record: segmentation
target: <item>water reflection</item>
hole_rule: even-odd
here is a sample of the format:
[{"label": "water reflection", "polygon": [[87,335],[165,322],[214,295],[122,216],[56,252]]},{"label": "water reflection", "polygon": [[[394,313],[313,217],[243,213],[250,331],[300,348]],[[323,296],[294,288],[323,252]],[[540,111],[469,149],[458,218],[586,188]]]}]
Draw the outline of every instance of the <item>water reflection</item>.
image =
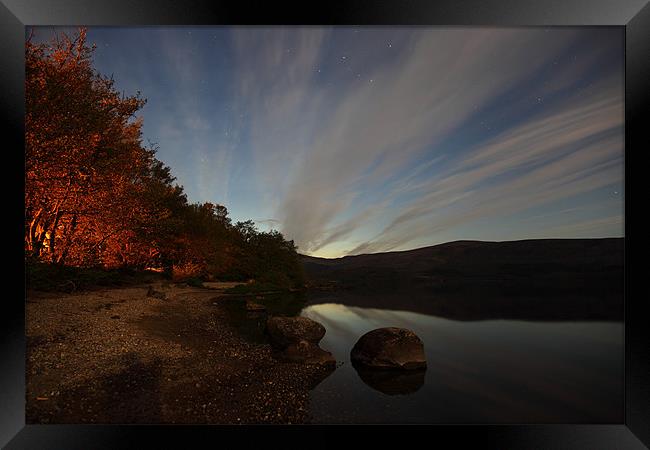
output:
[{"label": "water reflection", "polygon": [[360,378],[365,384],[382,393],[389,395],[406,395],[416,392],[424,385],[426,369],[420,370],[392,370],[370,369],[352,364]]},{"label": "water reflection", "polygon": [[[325,371],[314,382],[310,396],[310,411],[315,423],[621,423],[623,418],[623,323],[617,320],[618,308],[622,309],[622,301],[578,298],[574,297],[533,298],[476,296],[436,298],[411,292],[375,294],[345,291],[341,292],[317,292],[307,296],[279,296],[253,300],[267,308],[265,313],[246,311],[245,299],[229,299],[229,316],[241,334],[256,342],[265,342],[264,325],[267,315],[303,315],[322,323],[327,331],[319,346],[333,354],[339,364],[338,369]],[[374,329],[389,326],[411,329],[422,339],[428,364],[427,370],[415,373],[365,371],[354,369],[349,357],[350,351],[361,335]]]},{"label": "water reflection", "polygon": [[[612,423],[622,421],[623,329],[621,322],[539,322],[516,320],[459,321],[407,311],[351,306],[340,303],[314,304],[313,297],[300,313],[323,324],[328,331],[319,345],[332,353],[342,365],[311,392],[311,410],[314,422],[327,423]],[[391,326],[411,329],[422,339],[428,363],[428,371],[415,374],[398,374],[358,371],[350,363],[349,352],[360,336],[373,329]],[[329,293],[329,300],[336,299],[335,293]]]},{"label": "water reflection", "polygon": [[486,289],[480,290],[465,290],[441,293],[419,288],[397,288],[378,291],[356,289],[333,291],[312,291],[309,296],[309,304],[338,304],[362,308],[406,311],[444,318],[466,321],[499,319],[562,321],[588,320],[609,321],[621,321],[623,317],[623,305],[621,293],[603,292],[597,295],[566,294],[562,295],[544,295],[537,293],[533,288],[529,294],[515,294]]},{"label": "water reflection", "polygon": [[[224,309],[228,315],[229,323],[235,327],[239,334],[250,342],[257,343],[268,343],[268,338],[265,333],[266,320],[270,316],[276,315],[289,316],[298,316],[305,305],[307,300],[304,293],[298,293],[293,293],[277,294],[261,296],[243,295],[239,297],[231,297],[224,301]],[[252,310],[246,307],[250,301],[262,306],[264,310]]]},{"label": "water reflection", "polygon": [[[266,332],[266,321],[271,316],[298,316],[303,309],[307,300],[303,292],[259,296],[243,295],[239,297],[231,297],[223,301],[224,310],[227,314],[229,322],[243,338],[252,343],[261,344],[269,344],[269,338]],[[337,367],[325,366],[313,371],[308,381],[310,389],[314,389],[335,371]],[[263,308],[250,309],[251,302]]]}]

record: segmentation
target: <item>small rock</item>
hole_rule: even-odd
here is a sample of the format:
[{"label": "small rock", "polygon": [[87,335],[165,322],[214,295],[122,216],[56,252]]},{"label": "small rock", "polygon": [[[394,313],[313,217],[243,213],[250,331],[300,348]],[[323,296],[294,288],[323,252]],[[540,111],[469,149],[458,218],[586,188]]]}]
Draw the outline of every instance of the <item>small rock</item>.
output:
[{"label": "small rock", "polygon": [[245,307],[247,311],[252,312],[261,312],[266,310],[266,307],[257,303],[251,301],[247,301]]},{"label": "small rock", "polygon": [[164,292],[154,290],[152,286],[149,286],[147,293],[147,296],[163,300],[167,299],[166,298],[166,296]]}]

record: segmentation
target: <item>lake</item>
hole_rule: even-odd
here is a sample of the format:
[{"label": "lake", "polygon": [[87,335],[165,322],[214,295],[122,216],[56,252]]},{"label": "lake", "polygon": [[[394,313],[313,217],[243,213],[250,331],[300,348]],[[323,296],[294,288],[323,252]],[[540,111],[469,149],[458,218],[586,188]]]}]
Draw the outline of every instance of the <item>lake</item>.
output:
[{"label": "lake", "polygon": [[[372,307],[367,296],[360,301],[352,294],[331,292],[309,296],[300,314],[322,323],[327,331],[319,346],[333,353],[340,366],[311,392],[310,403],[313,423],[621,423],[623,419],[623,322],[614,320],[537,321],[516,319],[457,320],[419,312],[430,310],[423,299],[421,309],[411,298],[407,312],[397,300],[378,299],[378,307]],[[415,332],[423,341],[428,364],[426,372],[394,374],[373,372],[358,374],[350,362],[349,353],[360,336],[373,329],[387,326],[407,328]]]}]

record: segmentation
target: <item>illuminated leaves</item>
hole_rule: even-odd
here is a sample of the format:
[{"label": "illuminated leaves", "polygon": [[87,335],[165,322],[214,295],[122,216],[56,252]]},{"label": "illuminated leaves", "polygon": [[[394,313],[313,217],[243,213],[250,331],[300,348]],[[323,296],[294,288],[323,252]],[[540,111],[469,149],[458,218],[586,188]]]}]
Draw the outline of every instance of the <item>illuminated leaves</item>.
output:
[{"label": "illuminated leaves", "polygon": [[139,269],[150,267],[169,270],[182,277],[206,276],[234,279],[271,278],[296,285],[300,283],[296,249],[277,232],[260,233],[251,221],[232,224],[225,206],[210,203],[188,204],[183,188],[176,184],[169,168],[155,158],[156,146],[145,147],[141,140],[142,118],[134,116],[146,102],[139,96],[123,96],[115,90],[113,80],[97,73],[92,66],[92,46],[86,45],[86,32],[82,28],[76,36],[58,35],[49,43],[36,44],[28,40],[26,44],[25,219],[25,249],[27,257],[42,261],[77,266],[129,267]]}]

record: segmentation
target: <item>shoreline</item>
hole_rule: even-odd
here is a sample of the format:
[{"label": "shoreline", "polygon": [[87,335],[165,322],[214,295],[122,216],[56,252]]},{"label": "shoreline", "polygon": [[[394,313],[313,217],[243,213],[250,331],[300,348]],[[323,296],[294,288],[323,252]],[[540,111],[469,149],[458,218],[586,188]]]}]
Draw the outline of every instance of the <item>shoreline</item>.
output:
[{"label": "shoreline", "polygon": [[219,290],[155,283],[154,288],[164,292],[168,299],[162,300],[146,296],[150,284],[96,290],[71,294],[27,291],[27,302],[26,423],[199,423],[210,424],[265,423],[309,423],[309,391],[329,374],[316,367],[276,361],[273,357],[269,343],[248,342],[228,319],[227,304],[230,299]]}]

